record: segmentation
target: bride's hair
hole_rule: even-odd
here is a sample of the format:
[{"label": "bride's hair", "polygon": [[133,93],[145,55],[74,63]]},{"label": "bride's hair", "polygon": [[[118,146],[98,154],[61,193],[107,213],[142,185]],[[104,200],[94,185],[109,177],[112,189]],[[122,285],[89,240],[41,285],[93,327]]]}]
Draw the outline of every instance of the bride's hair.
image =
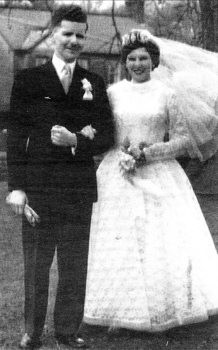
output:
[{"label": "bride's hair", "polygon": [[152,64],[152,70],[154,70],[159,65],[160,61],[160,50],[158,45],[153,38],[149,32],[145,30],[135,29],[133,29],[129,34],[125,34],[122,39],[122,44],[121,59],[122,63],[126,63],[127,56],[131,53],[130,52],[139,48],[145,48],[146,50],[149,54],[151,58]]}]

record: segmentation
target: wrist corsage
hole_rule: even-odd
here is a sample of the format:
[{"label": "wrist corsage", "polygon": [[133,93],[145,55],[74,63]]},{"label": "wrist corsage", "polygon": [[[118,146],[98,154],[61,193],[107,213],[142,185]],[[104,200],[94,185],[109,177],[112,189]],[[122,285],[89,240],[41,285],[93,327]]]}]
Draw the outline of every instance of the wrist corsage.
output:
[{"label": "wrist corsage", "polygon": [[130,139],[126,138],[123,143],[122,148],[121,146],[122,154],[119,165],[120,165],[121,171],[126,172],[130,172],[134,173],[135,169],[140,166],[146,163],[146,158],[143,149],[149,146],[144,142],[143,142],[138,145],[139,146],[131,145]]}]

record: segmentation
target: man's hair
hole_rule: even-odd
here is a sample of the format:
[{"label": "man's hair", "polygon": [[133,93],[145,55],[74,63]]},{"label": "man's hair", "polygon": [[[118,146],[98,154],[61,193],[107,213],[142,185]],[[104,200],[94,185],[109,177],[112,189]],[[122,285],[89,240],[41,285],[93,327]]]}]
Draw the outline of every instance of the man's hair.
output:
[{"label": "man's hair", "polygon": [[82,8],[76,5],[62,5],[54,9],[54,10],[51,16],[51,29],[53,29],[56,27],[60,26],[62,21],[65,20],[73,22],[82,23],[86,23],[86,31],[88,28],[87,20],[87,16],[86,14],[82,9]]}]

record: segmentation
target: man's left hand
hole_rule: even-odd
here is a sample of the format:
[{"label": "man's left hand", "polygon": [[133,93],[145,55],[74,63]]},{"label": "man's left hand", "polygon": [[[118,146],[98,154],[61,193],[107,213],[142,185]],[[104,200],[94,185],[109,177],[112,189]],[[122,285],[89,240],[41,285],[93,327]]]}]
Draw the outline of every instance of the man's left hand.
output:
[{"label": "man's left hand", "polygon": [[96,129],[94,129],[91,125],[87,125],[87,126],[83,128],[80,132],[83,136],[87,137],[91,140],[93,140],[96,133],[97,132]]},{"label": "man's left hand", "polygon": [[51,128],[51,139],[52,143],[58,146],[63,146],[67,147],[68,146],[72,147],[76,146],[77,141],[76,134],[72,133],[67,129],[64,127],[57,125]]}]

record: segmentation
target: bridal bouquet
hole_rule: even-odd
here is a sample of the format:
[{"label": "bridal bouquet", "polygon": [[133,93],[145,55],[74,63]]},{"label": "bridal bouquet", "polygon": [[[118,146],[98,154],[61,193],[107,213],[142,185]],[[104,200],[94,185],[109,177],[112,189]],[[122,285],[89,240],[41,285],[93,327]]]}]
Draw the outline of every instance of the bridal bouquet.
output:
[{"label": "bridal bouquet", "polygon": [[154,181],[148,178],[144,178],[139,176],[130,176],[134,175],[136,168],[140,167],[146,163],[146,158],[143,149],[149,146],[144,141],[137,146],[133,146],[128,138],[126,138],[123,143],[122,148],[122,153],[121,158],[119,164],[121,171],[123,175],[131,184],[140,189],[148,195],[150,195],[154,197],[159,198],[164,195],[164,191],[157,185],[156,185]]},{"label": "bridal bouquet", "polygon": [[136,168],[146,163],[146,159],[144,154],[143,149],[149,146],[144,142],[141,143],[137,146],[139,147],[131,145],[131,143],[128,137],[126,137],[123,143],[121,148],[122,152],[122,154],[119,165],[120,165],[121,171],[126,172],[134,172]]}]

